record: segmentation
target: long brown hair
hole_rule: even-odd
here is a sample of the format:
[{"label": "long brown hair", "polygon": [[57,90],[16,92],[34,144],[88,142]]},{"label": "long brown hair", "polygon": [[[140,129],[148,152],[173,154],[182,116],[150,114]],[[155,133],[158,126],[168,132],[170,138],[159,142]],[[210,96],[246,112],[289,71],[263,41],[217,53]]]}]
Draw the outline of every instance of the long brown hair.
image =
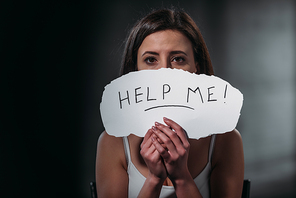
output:
[{"label": "long brown hair", "polygon": [[153,12],[149,14],[136,23],[136,24],[132,29],[127,39],[123,56],[120,75],[124,75],[132,71],[137,71],[137,56],[138,50],[142,43],[145,38],[149,35],[156,32],[166,30],[176,30],[182,33],[191,41],[193,49],[195,61],[197,62],[197,69],[198,73],[202,74],[213,75],[214,73],[210,58],[209,53],[203,38],[199,29],[193,20],[188,14],[183,11],[178,11],[170,9],[162,9]]}]

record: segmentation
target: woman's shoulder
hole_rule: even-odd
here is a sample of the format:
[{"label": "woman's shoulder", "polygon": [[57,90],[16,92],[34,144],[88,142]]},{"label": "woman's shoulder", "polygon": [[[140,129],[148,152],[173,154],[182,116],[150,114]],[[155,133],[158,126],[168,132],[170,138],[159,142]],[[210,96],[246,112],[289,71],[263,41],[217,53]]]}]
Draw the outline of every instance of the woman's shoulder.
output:
[{"label": "woman's shoulder", "polygon": [[128,183],[128,179],[125,156],[123,146],[123,142],[121,137],[115,137],[108,134],[104,131],[100,136],[98,140],[97,150],[96,165],[96,180],[98,192],[98,197],[119,197],[123,194],[123,197],[127,197]]},{"label": "woman's shoulder", "polygon": [[221,134],[217,134],[216,137],[214,151],[213,156],[213,160],[215,159],[216,163],[218,161],[223,161],[229,157],[235,157],[239,155],[243,155],[243,145],[242,138],[238,130],[236,129],[232,130],[232,131]]},{"label": "woman's shoulder", "polygon": [[235,128],[234,130],[222,134],[216,135],[216,139],[213,156],[212,157],[212,164],[211,183],[211,187],[216,190],[211,192],[213,197],[215,197],[222,194],[226,197],[234,197],[234,194],[237,198],[241,193],[244,175],[244,155],[243,150],[242,139],[240,134]]},{"label": "woman's shoulder", "polygon": [[113,148],[114,145],[113,144],[119,145],[117,144],[119,144],[123,145],[122,141],[123,143],[122,137],[117,137],[109,135],[106,131],[103,131],[100,135],[98,140],[98,144],[106,146],[111,146],[111,144]]},{"label": "woman's shoulder", "polygon": [[221,134],[217,134],[216,136],[217,140],[216,141],[220,143],[228,144],[239,142],[242,140],[241,136],[238,130],[236,129],[232,130],[232,131]]},{"label": "woman's shoulder", "polygon": [[98,140],[97,149],[97,153],[102,157],[107,158],[112,156],[113,159],[117,158],[117,160],[121,161],[121,163],[125,166],[126,166],[125,159],[125,155],[124,150],[123,141],[122,137],[117,137],[109,135],[105,130],[104,132],[102,132]]}]

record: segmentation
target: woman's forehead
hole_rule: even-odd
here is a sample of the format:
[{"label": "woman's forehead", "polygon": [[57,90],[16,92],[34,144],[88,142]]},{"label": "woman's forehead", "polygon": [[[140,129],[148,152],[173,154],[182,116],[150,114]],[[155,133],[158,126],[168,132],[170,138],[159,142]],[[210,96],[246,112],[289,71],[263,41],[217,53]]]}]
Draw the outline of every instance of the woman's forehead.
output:
[{"label": "woman's forehead", "polygon": [[192,45],[190,41],[185,35],[180,32],[176,30],[166,30],[162,31],[159,31],[151,34],[146,37],[143,41],[139,49],[139,53],[141,54],[148,50],[156,52],[160,50],[163,51],[169,51],[173,50],[178,51],[186,51],[189,53],[190,50],[192,50]]}]

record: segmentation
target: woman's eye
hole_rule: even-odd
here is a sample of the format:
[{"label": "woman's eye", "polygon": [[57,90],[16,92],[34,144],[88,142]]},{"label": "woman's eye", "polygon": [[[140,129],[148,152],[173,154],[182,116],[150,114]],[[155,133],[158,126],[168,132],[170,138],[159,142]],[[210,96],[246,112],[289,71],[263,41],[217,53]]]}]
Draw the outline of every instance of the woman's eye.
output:
[{"label": "woman's eye", "polygon": [[186,60],[182,57],[173,57],[172,61],[174,62],[181,63],[182,63]]},{"label": "woman's eye", "polygon": [[144,61],[148,64],[152,64],[156,62],[157,60],[153,57],[147,57]]}]

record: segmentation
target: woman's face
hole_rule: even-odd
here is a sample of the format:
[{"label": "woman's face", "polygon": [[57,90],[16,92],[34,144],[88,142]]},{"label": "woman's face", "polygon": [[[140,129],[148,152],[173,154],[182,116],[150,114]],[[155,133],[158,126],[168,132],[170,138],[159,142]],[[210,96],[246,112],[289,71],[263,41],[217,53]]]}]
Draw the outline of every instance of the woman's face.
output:
[{"label": "woman's face", "polygon": [[197,64],[194,59],[194,56],[191,42],[188,38],[178,31],[174,30],[164,30],[166,31],[161,31],[148,35],[143,41],[138,51],[137,56],[137,66],[138,70],[156,69],[165,68],[171,68],[182,69],[189,72],[193,73],[197,73]]}]

